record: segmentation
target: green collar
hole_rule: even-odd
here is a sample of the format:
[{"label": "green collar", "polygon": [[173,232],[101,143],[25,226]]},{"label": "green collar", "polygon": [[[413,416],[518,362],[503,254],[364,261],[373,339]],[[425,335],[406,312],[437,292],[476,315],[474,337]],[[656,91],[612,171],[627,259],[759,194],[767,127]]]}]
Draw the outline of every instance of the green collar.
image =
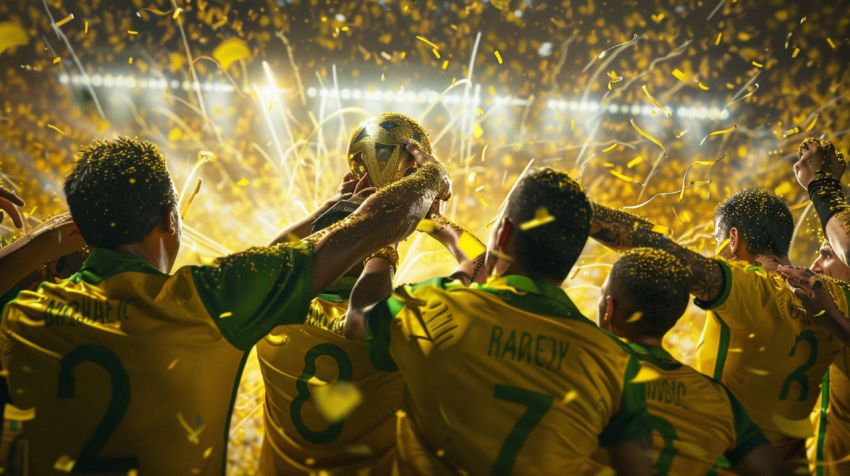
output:
[{"label": "green collar", "polygon": [[84,281],[88,283],[97,285],[103,280],[120,273],[125,272],[138,272],[162,275],[166,275],[151,265],[147,260],[140,256],[127,253],[123,253],[102,249],[94,249],[86,260],[78,273],[71,278],[74,282]]},{"label": "green collar", "polygon": [[677,361],[671,354],[661,347],[655,346],[632,343],[630,345],[635,352],[639,360],[649,362],[665,370],[674,370],[679,368],[683,365]]},{"label": "green collar", "polygon": [[472,288],[494,294],[510,305],[531,313],[560,318],[571,318],[591,323],[587,318],[583,316],[564,290],[558,286],[548,282],[519,275],[510,275],[490,280],[483,285],[473,283]]},{"label": "green collar", "polygon": [[317,297],[326,301],[336,303],[344,302],[350,300],[350,294],[358,278],[344,276],[331,285],[322,292]]}]

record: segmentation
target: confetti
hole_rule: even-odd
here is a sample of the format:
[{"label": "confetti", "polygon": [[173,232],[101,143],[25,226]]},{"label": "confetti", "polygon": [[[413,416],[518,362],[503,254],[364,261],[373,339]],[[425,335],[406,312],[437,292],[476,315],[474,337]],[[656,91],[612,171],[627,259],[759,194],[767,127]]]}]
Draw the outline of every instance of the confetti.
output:
[{"label": "confetti", "polygon": [[642,317],[643,313],[639,311],[634,313],[623,323],[631,323],[639,321]]},{"label": "confetti", "polygon": [[775,413],[771,415],[774,424],[782,433],[797,438],[804,439],[812,436],[813,429],[810,420],[807,418],[799,420],[791,420]]},{"label": "confetti", "polygon": [[499,52],[500,51],[495,51],[494,53],[497,59],[499,64],[502,64],[502,58]]},{"label": "confetti", "polygon": [[88,21],[85,21],[84,24],[84,33],[87,33],[88,31]]},{"label": "confetti", "polygon": [[188,433],[187,437],[189,441],[195,444],[199,444],[198,436],[202,433],[206,426],[200,419],[200,415],[196,415],[196,424],[197,428],[194,428],[187,423],[183,417],[181,412],[177,412],[177,418],[179,423]]},{"label": "confetti", "polygon": [[615,148],[618,144],[615,142],[610,146],[602,151],[603,152],[607,152]]},{"label": "confetti", "polygon": [[716,131],[709,134],[704,138],[702,140],[700,143],[701,146],[709,137],[716,135],[720,135],[728,133],[733,131],[737,129],[737,125],[732,125],[734,126],[728,129]]},{"label": "confetti", "polygon": [[672,116],[672,112],[660,105],[651,95],[648,91],[646,86],[645,84],[642,88],[646,95],[655,106],[656,106],[667,113],[668,117]]},{"label": "confetti", "polygon": [[806,200],[805,202],[795,205],[788,207],[790,211],[791,210],[796,210],[807,207],[811,202],[811,200]]},{"label": "confetti", "polygon": [[614,176],[618,178],[627,182],[637,183],[635,184],[643,185],[642,183],[630,177],[624,175],[620,173],[615,170],[610,170],[609,172]]},{"label": "confetti", "polygon": [[449,63],[448,60],[446,60],[443,62],[442,69],[445,70],[446,70],[448,66]]},{"label": "confetti", "polygon": [[660,147],[664,153],[665,157],[669,156],[668,155],[665,148],[659,141],[642,130],[638,127],[633,118],[629,120],[633,126],[637,131],[640,134],[644,137],[648,139]]},{"label": "confetti", "polygon": [[783,138],[799,133],[800,131],[799,127],[794,127],[794,128],[787,130],[783,132]]},{"label": "confetti", "polygon": [[47,128],[48,127],[54,130],[63,135],[66,135],[62,130],[55,126],[51,124],[47,124]]},{"label": "confetti", "polygon": [[219,318],[224,318],[232,316],[232,312],[226,312],[219,315]]},{"label": "confetti", "polygon": [[174,14],[173,15],[173,19],[177,19],[180,14],[183,10],[182,8],[177,8]]},{"label": "confetti", "polygon": [[760,68],[764,67],[763,66],[763,64],[761,64],[755,61],[752,61],[752,64],[757,67]]},{"label": "confetti", "polygon": [[221,65],[222,70],[226,71],[230,65],[239,60],[250,60],[252,56],[250,50],[245,41],[239,38],[230,38],[219,44],[213,51],[212,57]]},{"label": "confetti", "polygon": [[482,150],[481,157],[481,161],[484,162],[485,160],[485,155],[487,150],[488,144],[485,144]]},{"label": "confetti", "polygon": [[600,59],[604,57],[606,53],[614,49],[628,44],[633,42],[637,40],[638,36],[637,34],[634,34],[633,38],[630,40],[613,46],[605,50],[601,53],[598,55],[598,59]]},{"label": "confetti", "polygon": [[71,14],[66,17],[58,22],[56,22],[55,26],[59,27],[67,23],[73,19],[74,19],[74,16],[75,15]]},{"label": "confetti", "polygon": [[633,167],[642,161],[644,159],[640,156],[639,156],[627,163],[627,168],[631,168]]},{"label": "confetti", "polygon": [[837,48],[831,39],[832,38],[827,38],[826,42],[827,41],[833,50],[834,49]]},{"label": "confetti", "polygon": [[704,85],[700,82],[698,82],[698,86],[702,89],[704,90],[708,90],[710,89],[709,87]]},{"label": "confetti", "polygon": [[236,185],[241,186],[245,186],[249,184],[249,180],[244,178],[242,179],[236,183]]},{"label": "confetti", "polygon": [[128,61],[130,65],[131,64],[133,63],[133,57],[130,57]]},{"label": "confetti", "polygon": [[76,461],[71,459],[68,455],[63,455],[56,461],[53,468],[58,471],[69,473],[73,472],[74,466]]},{"label": "confetti", "polygon": [[795,48],[792,54],[792,58],[796,58],[800,51],[800,49],[799,48]]},{"label": "confetti", "polygon": [[809,126],[805,129],[805,132],[810,132],[817,122],[819,115],[820,114],[815,114],[815,115],[812,121]]},{"label": "confetti", "polygon": [[131,35],[138,35],[138,32],[136,31],[128,30],[127,33]]},{"label": "confetti", "polygon": [[824,314],[825,314],[826,311],[825,310],[821,310],[821,311],[814,315],[813,317],[818,317]]},{"label": "confetti", "polygon": [[18,46],[24,46],[29,44],[29,37],[25,29],[19,24],[15,22],[6,21],[4,22],[0,22],[0,53],[3,53],[6,49]]},{"label": "confetti", "polygon": [[208,458],[211,454],[213,450],[213,447],[210,447],[206,449],[203,455],[204,460],[205,459]]},{"label": "confetti", "polygon": [[202,179],[198,178],[196,185],[193,191],[187,200],[185,205],[181,213],[181,219],[185,220],[189,210],[195,199],[201,187],[202,183]]},{"label": "confetti", "polygon": [[178,362],[179,360],[179,358],[177,358],[168,365],[167,370],[173,370]]},{"label": "confetti", "polygon": [[754,88],[753,90],[740,98],[734,100],[725,107],[718,115],[718,117],[721,115],[727,110],[734,104],[743,100],[751,96],[757,91],[759,87],[758,83],[755,83]]},{"label": "confetti", "polygon": [[343,419],[359,406],[362,401],[363,397],[356,385],[350,382],[338,381],[330,385],[320,385],[311,390],[311,394],[318,410],[328,421],[333,422],[339,421]]},{"label": "confetti", "polygon": [[715,45],[719,45],[722,37],[722,32],[719,32],[715,42]]},{"label": "confetti", "polygon": [[685,82],[686,78],[684,74],[677,68],[673,70],[672,74],[678,79],[683,82]]},{"label": "confetti", "polygon": [[571,130],[574,130],[575,128],[575,121],[571,119],[570,122],[571,126]]},{"label": "confetti", "polygon": [[432,49],[432,53],[436,56],[437,59],[439,59],[441,58],[439,53],[437,49]]},{"label": "confetti", "polygon": [[520,229],[524,231],[555,221],[555,217],[550,215],[547,208],[543,206],[539,206],[535,212],[535,218],[529,221],[525,222],[520,225]]},{"label": "confetti", "polygon": [[714,254],[719,255],[731,242],[731,238],[726,238],[720,245],[717,249],[716,253]]},{"label": "confetti", "polygon": [[56,64],[60,62],[61,61],[61,57],[57,57],[53,59],[53,64]]},{"label": "confetti", "polygon": [[633,383],[640,383],[652,381],[661,378],[660,373],[655,370],[642,365],[638,373],[631,381]]},{"label": "confetti", "polygon": [[415,38],[429,45],[435,50],[438,49],[438,46],[432,43],[426,39],[422,37],[418,36]]}]

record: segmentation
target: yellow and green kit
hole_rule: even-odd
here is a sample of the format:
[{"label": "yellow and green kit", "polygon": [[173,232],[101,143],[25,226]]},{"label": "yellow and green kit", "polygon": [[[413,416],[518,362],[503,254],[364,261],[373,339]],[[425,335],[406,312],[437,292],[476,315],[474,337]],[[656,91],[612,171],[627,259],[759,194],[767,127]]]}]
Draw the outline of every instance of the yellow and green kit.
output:
[{"label": "yellow and green kit", "polygon": [[[371,362],[365,342],[345,339],[340,335],[350,293],[356,279],[347,277],[340,280],[312,301],[307,320],[303,325],[277,327],[256,346],[265,385],[264,421],[265,433],[260,459],[260,474],[268,476],[319,473],[328,475],[367,474],[372,476],[389,475],[395,458],[396,412],[399,408],[403,385],[401,374],[378,371]],[[347,381],[357,388],[361,397],[361,403],[340,421],[329,421],[316,402],[316,388]]]},{"label": "yellow and green kit", "polygon": [[184,267],[172,275],[163,274],[139,256],[100,249],[93,251],[78,274],[58,284],[42,283],[35,292],[23,291],[5,309],[0,330],[3,366],[7,371],[11,395],[17,408],[35,410],[35,419],[25,422],[31,467],[34,474],[59,474],[64,471],[87,474],[115,473],[213,475],[224,475],[229,422],[242,368],[251,348],[277,325],[304,323],[312,297],[313,258],[311,245],[304,243],[254,249],[226,257],[220,266]]},{"label": "yellow and green kit", "polygon": [[400,372],[406,384],[399,419],[397,446],[399,474],[428,475],[435,474],[506,475],[581,474],[591,470],[590,455],[600,446],[616,445],[651,433],[643,384],[631,382],[641,366],[628,347],[584,318],[561,287],[542,281],[514,275],[469,287],[448,279],[435,279],[413,286],[405,286],[373,308],[367,319],[367,343],[372,360],[378,369]]}]

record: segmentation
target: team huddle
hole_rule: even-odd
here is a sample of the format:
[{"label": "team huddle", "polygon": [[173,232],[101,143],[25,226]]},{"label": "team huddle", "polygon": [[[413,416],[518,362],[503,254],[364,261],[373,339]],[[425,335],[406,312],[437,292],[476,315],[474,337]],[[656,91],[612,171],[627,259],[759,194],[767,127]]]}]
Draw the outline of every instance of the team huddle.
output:
[{"label": "team huddle", "polygon": [[[839,180],[847,165],[829,142],[811,138],[801,143],[794,174],[809,194],[826,239],[811,269],[790,266],[788,257],[795,225],[788,207],[770,191],[744,190],[730,196],[715,208],[716,256],[707,257],[674,242],[648,220],[594,202],[568,173],[548,168],[528,169],[514,185],[492,223],[486,245],[442,214],[452,194],[449,174],[433,156],[427,134],[415,121],[398,114],[379,114],[359,125],[350,138],[347,173],[334,198],[279,233],[269,244],[220,258],[215,265],[173,268],[180,245],[182,220],[176,189],[157,146],[135,139],[98,140],[83,150],[63,186],[70,213],[52,218],[0,251],[2,308],[0,339],[6,409],[0,458],[3,474],[223,475],[225,469],[230,421],[243,365],[255,346],[265,382],[264,435],[259,466],[262,475],[561,475],[850,474],[850,386],[846,345],[850,342],[850,212]],[[601,288],[598,317],[584,316],[562,288],[589,238],[621,254]],[[393,288],[393,277],[399,263],[397,244],[414,233],[426,233],[443,245],[458,262],[453,274]],[[691,295],[708,314],[698,347],[696,369],[679,363],[662,346],[662,338],[685,312]],[[330,418],[314,396],[326,391],[358,393],[357,403]],[[0,189],[0,205],[20,228],[19,197]]]}]

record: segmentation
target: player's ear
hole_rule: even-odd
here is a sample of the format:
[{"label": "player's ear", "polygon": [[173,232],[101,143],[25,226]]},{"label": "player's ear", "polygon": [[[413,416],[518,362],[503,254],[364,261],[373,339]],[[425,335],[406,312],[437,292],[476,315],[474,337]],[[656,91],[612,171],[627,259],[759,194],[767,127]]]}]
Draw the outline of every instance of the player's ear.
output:
[{"label": "player's ear", "polygon": [[606,323],[608,328],[611,328],[613,323],[614,308],[616,304],[611,295],[605,296],[606,302],[606,309],[604,319]]},{"label": "player's ear", "polygon": [[738,231],[735,227],[730,228],[729,237],[730,241],[729,246],[733,254],[737,255],[737,251],[741,244],[740,237]]},{"label": "player's ear", "polygon": [[508,217],[505,217],[501,220],[497,244],[500,249],[508,240],[511,234],[512,230],[512,222]]}]

